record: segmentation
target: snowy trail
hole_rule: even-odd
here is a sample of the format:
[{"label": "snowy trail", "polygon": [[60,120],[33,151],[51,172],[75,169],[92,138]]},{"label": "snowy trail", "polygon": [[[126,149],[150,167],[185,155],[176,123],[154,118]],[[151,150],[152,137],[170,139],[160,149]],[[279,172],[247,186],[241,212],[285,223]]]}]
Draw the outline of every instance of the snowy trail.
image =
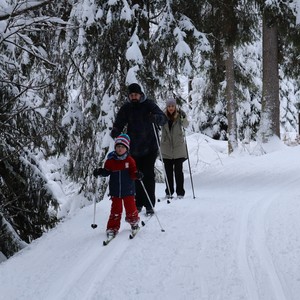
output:
[{"label": "snowy trail", "polygon": [[[275,260],[270,251],[267,241],[270,227],[268,215],[272,206],[286,197],[286,191],[293,187],[288,180],[284,180],[281,174],[271,173],[267,168],[261,176],[256,179],[263,184],[256,195],[248,195],[247,199],[251,204],[251,199],[256,199],[250,206],[246,217],[247,223],[247,230],[242,234],[245,238],[244,243],[244,250],[253,282],[247,289],[251,299],[273,299],[280,300],[289,299],[286,283],[277,265]],[[245,282],[251,282],[249,276],[247,276]],[[282,181],[277,177],[281,175]],[[262,192],[265,189],[267,193]],[[257,167],[255,171],[257,174]],[[300,177],[297,175],[299,181]]]},{"label": "snowy trail", "polygon": [[243,207],[240,219],[240,223],[238,227],[238,238],[237,253],[236,253],[238,261],[239,268],[244,280],[246,284],[247,293],[250,299],[256,300],[260,299],[257,293],[257,287],[254,274],[252,272],[250,265],[248,253],[248,249],[249,233],[250,233],[249,228],[249,217],[250,211],[253,205],[249,200],[249,204]]},{"label": "snowy trail", "polygon": [[[239,279],[234,279],[236,287],[241,280],[241,286],[236,288],[235,294],[239,295],[239,289],[245,289],[244,296],[238,296],[247,299],[276,299],[278,300],[291,299],[286,283],[274,259],[267,243],[269,231],[268,224],[268,213],[274,202],[277,202],[286,197],[286,191],[294,187],[289,180],[285,181],[280,174],[269,174],[272,168],[263,170],[262,174],[259,174],[259,166],[255,165],[244,178],[240,178],[239,173],[231,177],[226,174],[215,174],[216,186],[213,191],[217,196],[221,193],[218,189],[223,190],[223,195],[224,199],[230,199],[226,206],[232,205],[232,211],[225,214],[230,222],[230,218],[236,218],[236,223],[234,231],[236,236],[236,242],[233,242],[232,247],[236,249],[235,255],[237,262],[237,267],[233,261],[232,266],[227,266],[227,271],[224,275],[228,277],[227,284],[223,283],[219,289],[219,293],[210,299],[230,299],[228,292],[228,283],[231,279],[230,276],[233,271],[241,274]],[[246,179],[250,176],[256,176],[259,188],[248,185]],[[223,235],[224,235],[227,221],[225,218],[223,224]],[[295,181],[300,182],[300,176],[295,174]],[[209,176],[206,188],[210,186],[211,176]],[[274,187],[274,182],[279,183]],[[211,242],[210,247],[215,247]],[[268,194],[268,198],[262,195]],[[236,216],[234,216],[234,210],[236,210]],[[259,192],[254,192],[256,188]],[[226,211],[225,205],[223,210]],[[266,192],[262,192],[265,188]],[[233,168],[234,172],[237,170]]]},{"label": "snowy trail", "polygon": [[122,258],[124,251],[128,246],[125,240],[125,235],[127,239],[130,231],[124,231],[117,237],[119,241],[118,243],[113,243],[117,240],[112,241],[108,248],[103,248],[100,239],[93,244],[86,258],[76,265],[71,271],[72,276],[66,281],[64,281],[64,286],[60,292],[56,295],[57,299],[83,299],[90,296],[88,295],[93,295],[94,291],[98,289],[97,283],[105,279],[105,278],[111,270]]},{"label": "snowy trail", "polygon": [[[283,180],[280,182],[270,175],[268,176],[270,180],[266,183],[268,191],[268,197],[263,196],[263,197],[257,195],[255,203],[248,215],[249,231],[249,241],[253,243],[248,247],[249,251],[248,257],[256,258],[249,261],[249,265],[251,265],[256,278],[257,290],[260,294],[258,299],[264,299],[270,297],[277,300],[286,299],[290,299],[289,291],[284,278],[275,259],[272,255],[268,241],[269,230],[268,217],[271,208],[276,202],[280,202],[286,198],[286,191],[293,189],[293,184],[291,184],[290,180]],[[298,180],[296,181],[300,182],[300,178],[297,174]],[[275,187],[274,182],[278,182]]]},{"label": "snowy trail", "polygon": [[[129,225],[122,220],[120,234],[106,247],[102,246],[107,218],[111,203],[106,199],[97,204],[97,229],[93,230],[90,226],[93,215],[93,206],[82,209],[71,218],[67,219],[57,227],[6,262],[0,265],[0,299],[19,300],[72,300],[113,300],[117,299],[140,300],[166,299],[179,300],[233,300],[237,299],[252,300],[297,300],[300,293],[300,272],[299,268],[300,242],[299,216],[300,212],[300,192],[298,188],[300,180],[300,160],[295,160],[300,154],[300,148],[289,149],[290,155],[281,156],[279,152],[259,157],[225,158],[222,164],[213,165],[202,173],[194,174],[195,200],[191,190],[191,182],[186,178],[186,196],[183,200],[175,199],[169,204],[165,201],[157,203],[156,210],[165,232],[161,232],[159,224],[154,216],[133,240],[129,240]],[[164,195],[164,184],[157,184],[157,195]],[[273,169],[273,160],[277,160],[277,169]]]},{"label": "snowy trail", "polygon": [[240,241],[237,253],[239,260],[240,269],[243,273],[244,281],[247,285],[247,292],[249,296],[249,299],[263,299],[272,295],[272,299],[287,299],[279,276],[277,270],[274,265],[273,259],[270,254],[266,241],[267,230],[265,223],[268,210],[272,203],[272,199],[266,199],[258,197],[256,201],[248,206],[246,206],[241,219]]},{"label": "snowy trail", "polygon": [[[269,251],[268,246],[266,242],[267,240],[266,235],[267,237],[266,218],[267,212],[272,203],[275,198],[265,199],[262,198],[257,201],[251,212],[252,217],[249,219],[251,220],[250,231],[252,234],[250,237],[253,244],[251,249],[255,254],[251,256],[257,258],[252,262],[258,288],[257,290],[260,294],[260,298],[268,297],[272,297],[272,299],[287,299],[285,295],[284,289],[280,278],[272,257]],[[265,284],[262,286],[261,281]]]}]

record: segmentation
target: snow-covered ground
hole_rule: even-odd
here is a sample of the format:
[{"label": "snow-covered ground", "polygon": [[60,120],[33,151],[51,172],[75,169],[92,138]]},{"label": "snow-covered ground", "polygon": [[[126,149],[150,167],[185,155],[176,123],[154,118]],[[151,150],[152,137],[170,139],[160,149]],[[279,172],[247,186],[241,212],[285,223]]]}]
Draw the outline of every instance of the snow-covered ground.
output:
[{"label": "snow-covered ground", "polygon": [[[97,228],[92,230],[93,216],[93,205],[77,210],[54,229],[8,260],[0,264],[0,299],[10,300],[31,299],[29,300],[136,299],[150,300],[154,299],[225,300],[245,299],[252,300],[260,299],[265,300],[299,300],[300,291],[300,146],[288,147],[276,141],[267,146],[243,145],[237,152],[230,156],[226,155],[226,143],[214,141],[200,134],[192,134],[187,137],[192,172],[195,198],[191,186],[188,163],[184,164],[186,196],[183,200],[175,199],[169,204],[165,201],[157,202],[156,209],[160,224],[154,216],[133,240],[129,240],[129,225],[123,221],[120,233],[107,247],[102,246],[111,202],[107,198],[97,204],[96,218]],[[164,184],[160,183],[157,187],[157,197],[164,197]],[[161,231],[160,223],[165,231]]]}]

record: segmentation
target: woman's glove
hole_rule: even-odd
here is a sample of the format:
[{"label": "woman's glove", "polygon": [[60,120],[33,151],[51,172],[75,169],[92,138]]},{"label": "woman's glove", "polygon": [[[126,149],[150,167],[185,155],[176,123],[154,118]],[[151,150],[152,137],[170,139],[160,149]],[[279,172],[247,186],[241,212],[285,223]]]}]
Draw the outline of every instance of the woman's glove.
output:
[{"label": "woman's glove", "polygon": [[180,112],[180,119],[182,120],[186,118],[186,116],[185,112],[181,111]]}]

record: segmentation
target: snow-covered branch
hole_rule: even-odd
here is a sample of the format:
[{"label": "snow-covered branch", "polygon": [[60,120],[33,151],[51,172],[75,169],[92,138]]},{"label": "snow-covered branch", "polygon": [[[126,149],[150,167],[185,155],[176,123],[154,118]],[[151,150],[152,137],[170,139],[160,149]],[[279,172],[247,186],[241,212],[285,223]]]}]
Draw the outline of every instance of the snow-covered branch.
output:
[{"label": "snow-covered branch", "polygon": [[1,13],[0,14],[0,21],[6,20],[10,18],[15,17],[17,16],[33,10],[38,9],[46,5],[51,3],[51,0],[47,0],[45,1],[28,1],[21,4],[17,4],[16,7],[10,9],[9,7],[7,10],[7,12]]}]

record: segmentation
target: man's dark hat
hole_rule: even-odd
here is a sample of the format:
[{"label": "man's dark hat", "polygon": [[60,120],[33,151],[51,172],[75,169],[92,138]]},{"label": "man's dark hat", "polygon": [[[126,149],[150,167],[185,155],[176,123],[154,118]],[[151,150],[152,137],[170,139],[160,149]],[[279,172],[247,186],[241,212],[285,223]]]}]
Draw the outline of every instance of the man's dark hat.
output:
[{"label": "man's dark hat", "polygon": [[129,85],[128,88],[128,94],[135,93],[141,94],[142,95],[143,93],[141,88],[140,85],[136,83],[133,83]]}]

